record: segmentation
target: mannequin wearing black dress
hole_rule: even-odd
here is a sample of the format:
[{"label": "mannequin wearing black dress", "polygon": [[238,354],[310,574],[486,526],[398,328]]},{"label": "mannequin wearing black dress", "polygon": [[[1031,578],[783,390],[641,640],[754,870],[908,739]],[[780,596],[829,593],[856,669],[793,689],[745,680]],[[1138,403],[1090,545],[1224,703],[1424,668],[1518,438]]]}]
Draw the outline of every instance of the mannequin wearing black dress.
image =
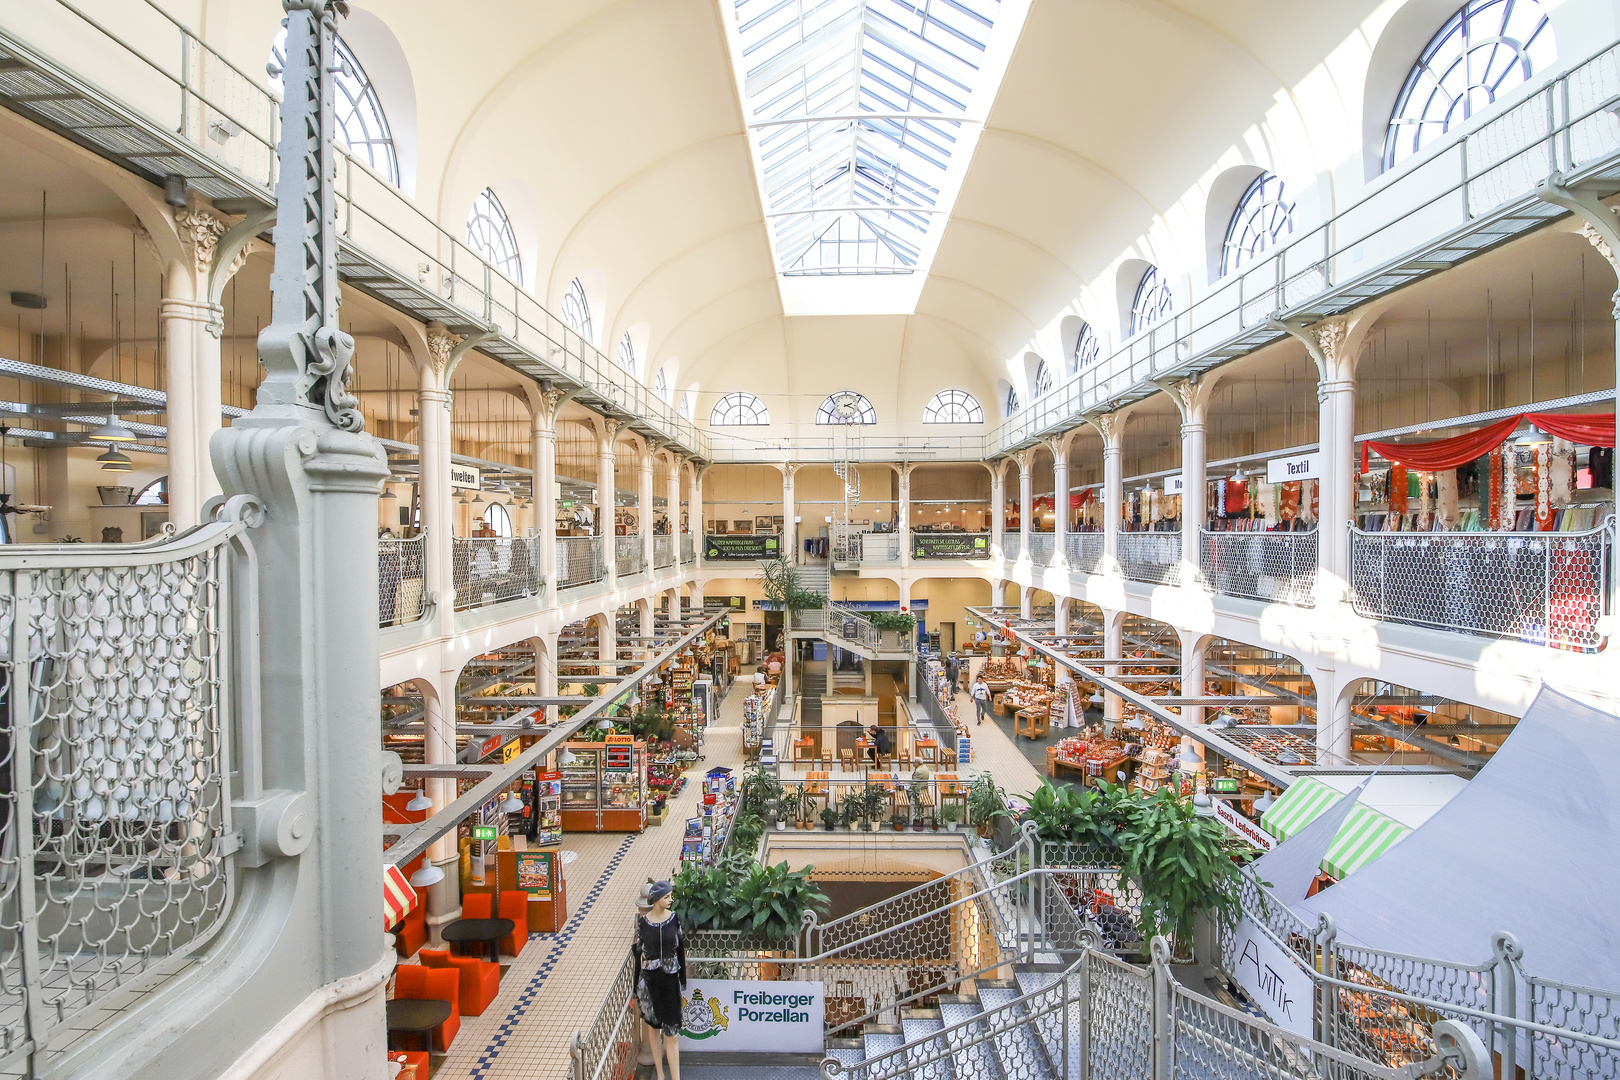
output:
[{"label": "mannequin wearing black dress", "polygon": [[663,1080],[662,1058],[659,1053],[660,1045],[668,1059],[670,1080],[680,1080],[679,1053],[683,992],[686,986],[686,970],[684,936],[679,917],[670,910],[672,891],[668,882],[657,882],[647,890],[651,908],[646,914],[637,916],[633,953],[635,961],[635,1000],[647,1028],[647,1043],[652,1050],[656,1074]]}]

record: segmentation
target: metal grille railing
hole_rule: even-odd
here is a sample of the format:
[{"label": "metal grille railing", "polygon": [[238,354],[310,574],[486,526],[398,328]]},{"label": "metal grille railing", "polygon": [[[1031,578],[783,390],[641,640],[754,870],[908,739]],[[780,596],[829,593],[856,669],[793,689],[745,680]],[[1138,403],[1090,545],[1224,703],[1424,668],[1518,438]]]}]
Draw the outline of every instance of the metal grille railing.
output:
[{"label": "metal grille railing", "polygon": [[696,549],[694,536],[688,532],[680,535],[680,562],[684,565],[694,563]]},{"label": "metal grille railing", "polygon": [[411,623],[420,618],[425,610],[426,574],[426,533],[407,539],[378,539],[379,600],[379,626],[383,628]]},{"label": "metal grille railing", "polygon": [[176,538],[145,545],[22,546],[0,548],[0,692],[9,706],[1,711],[0,856],[0,1072],[75,1039],[189,965],[193,954],[218,933],[233,903],[235,865],[219,848],[228,833],[225,680],[232,644],[228,637],[229,545],[247,526],[221,519]]},{"label": "metal grille railing", "polygon": [[1039,566],[1047,566],[1051,563],[1055,547],[1055,533],[1033,532],[1030,535],[1030,559],[1033,564]]},{"label": "metal grille railing", "polygon": [[1127,580],[1166,585],[1178,585],[1180,581],[1182,539],[1179,532],[1119,532],[1118,537],[1118,557],[1123,575]]},{"label": "metal grille railing", "polygon": [[589,537],[562,537],[556,539],[557,587],[562,589],[600,581],[605,578],[605,564],[603,558],[603,537],[593,536]]},{"label": "metal grille railing", "polygon": [[1068,533],[1065,538],[1067,558],[1071,571],[1080,573],[1093,574],[1097,572],[1100,566],[1104,552],[1104,535],[1099,532]]},{"label": "metal grille railing", "polygon": [[675,537],[667,534],[654,535],[654,567],[660,569],[671,567],[675,564]]},{"label": "metal grille railing", "polygon": [[595,1019],[585,1033],[574,1032],[570,1046],[570,1080],[599,1080],[629,1076],[635,1071],[635,1033],[640,1021],[639,1012],[629,1007],[634,988],[634,957],[626,956]]},{"label": "metal grille railing", "polygon": [[615,574],[621,576],[626,576],[641,572],[646,569],[642,538],[639,534],[615,535]]},{"label": "metal grille railing", "polygon": [[1002,543],[1003,557],[1008,561],[1017,561],[1020,556],[1022,535],[1017,531],[1004,531]]},{"label": "metal grille railing", "polygon": [[868,532],[857,535],[853,540],[859,543],[859,560],[863,565],[882,564],[898,564],[901,558],[902,538],[898,533],[884,533]]},{"label": "metal grille railing", "polygon": [[[1571,985],[1532,976],[1525,976],[1528,1018],[1540,1024],[1599,1037],[1613,1043],[1620,1042],[1620,1004],[1613,992]],[[1542,1031],[1533,1031],[1530,1036],[1528,1071],[1531,1076],[1553,1080],[1584,1080],[1589,1077],[1611,1080],[1620,1076],[1620,1052],[1602,1045],[1558,1036]]]},{"label": "metal grille railing", "polygon": [[1206,587],[1219,594],[1287,604],[1298,607],[1313,607],[1319,555],[1318,533],[1314,530],[1307,532],[1216,532],[1200,529],[1200,572]]},{"label": "metal grille railing", "polygon": [[1606,642],[1598,620],[1608,613],[1608,577],[1614,518],[1595,529],[1577,533],[1370,533],[1350,528],[1351,580],[1354,610],[1369,617],[1483,636],[1509,638],[1583,652],[1598,652]]},{"label": "metal grille railing", "polygon": [[515,538],[452,538],[453,580],[456,591],[455,610],[466,610],[538,595],[542,592],[534,548],[538,540]]}]

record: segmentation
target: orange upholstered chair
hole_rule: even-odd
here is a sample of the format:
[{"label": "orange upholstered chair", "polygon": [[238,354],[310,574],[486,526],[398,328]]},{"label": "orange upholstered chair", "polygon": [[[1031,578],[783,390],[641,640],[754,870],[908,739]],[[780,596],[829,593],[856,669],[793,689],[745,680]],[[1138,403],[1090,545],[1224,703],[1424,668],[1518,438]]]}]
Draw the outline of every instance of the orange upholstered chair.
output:
[{"label": "orange upholstered chair", "polygon": [[458,975],[458,1010],[461,1015],[481,1015],[498,994],[500,973],[498,964],[469,957],[455,957],[445,950],[422,949],[420,955],[422,965],[432,969],[453,969]]},{"label": "orange upholstered chair", "polygon": [[488,893],[469,892],[462,896],[462,918],[469,919],[488,919],[494,917],[492,913],[492,895]]},{"label": "orange upholstered chair", "polygon": [[459,1028],[460,1016],[457,1006],[459,995],[459,973],[450,969],[437,969],[419,965],[402,965],[396,970],[395,997],[402,999],[437,999],[447,1001],[451,1007],[450,1016],[434,1030],[434,1042],[441,1052],[447,1051]]},{"label": "orange upholstered chair", "polygon": [[402,958],[413,956],[427,941],[425,904],[419,902],[392,930],[396,937],[396,950]]},{"label": "orange upholstered chair", "polygon": [[429,1054],[424,1051],[391,1051],[388,1056],[390,1061],[399,1062],[404,1068],[401,1075],[409,1077],[413,1080],[427,1080],[430,1068]]},{"label": "orange upholstered chair", "polygon": [[512,890],[499,893],[499,917],[512,920],[514,924],[514,931],[500,941],[500,949],[514,957],[519,955],[528,938],[527,917],[529,900],[526,891]]}]

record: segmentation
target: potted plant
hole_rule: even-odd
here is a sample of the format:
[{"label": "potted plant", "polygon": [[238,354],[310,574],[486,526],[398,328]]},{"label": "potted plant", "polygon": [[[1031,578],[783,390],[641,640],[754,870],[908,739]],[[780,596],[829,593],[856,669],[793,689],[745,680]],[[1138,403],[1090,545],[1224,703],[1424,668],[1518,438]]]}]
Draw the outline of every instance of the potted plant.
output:
[{"label": "potted plant", "polygon": [[962,813],[962,808],[958,803],[949,802],[943,804],[939,809],[939,816],[945,823],[948,831],[955,832]]},{"label": "potted plant", "polygon": [[996,820],[1009,816],[1006,796],[988,773],[981,773],[973,782],[968,791],[967,799],[970,818],[975,825],[982,841],[988,846]]},{"label": "potted plant", "polygon": [[915,776],[908,782],[908,792],[910,805],[912,810],[914,831],[922,831],[927,810],[928,794],[929,785],[927,779]]},{"label": "potted plant", "polygon": [[1142,892],[1141,915],[1144,939],[1160,933],[1170,937],[1176,959],[1191,962],[1194,927],[1200,915],[1206,914],[1225,929],[1234,925],[1241,913],[1239,864],[1254,854],[1229,843],[1227,831],[1215,818],[1200,816],[1190,802],[1179,799],[1172,788],[1163,788],[1147,799],[1138,800],[1132,822],[1119,833],[1126,875],[1135,880]]},{"label": "potted plant", "polygon": [[729,929],[732,904],[732,883],[726,872],[719,867],[703,867],[687,862],[671,880],[673,888],[672,907],[680,914],[683,926],[689,930]]},{"label": "potted plant", "polygon": [[730,847],[733,852],[747,853],[750,857],[757,851],[760,839],[764,831],[764,820],[758,816],[740,810],[732,827]]},{"label": "potted plant", "polygon": [[879,631],[880,641],[887,632],[894,632],[897,645],[905,646],[907,638],[916,626],[916,618],[907,612],[889,612],[881,611],[870,614],[870,620],[874,628]]},{"label": "potted plant", "polygon": [[819,816],[825,827],[826,831],[833,831],[839,820],[839,813],[829,806],[822,810]]},{"label": "potted plant", "polygon": [[897,811],[891,815],[890,822],[895,832],[903,832],[908,824],[908,815]]},{"label": "potted plant", "polygon": [[793,872],[785,860],[773,866],[753,864],[736,884],[730,913],[733,924],[745,932],[769,939],[791,938],[799,930],[805,911],[814,909],[825,913],[829,904],[828,897],[818,889],[810,877],[813,867]]}]

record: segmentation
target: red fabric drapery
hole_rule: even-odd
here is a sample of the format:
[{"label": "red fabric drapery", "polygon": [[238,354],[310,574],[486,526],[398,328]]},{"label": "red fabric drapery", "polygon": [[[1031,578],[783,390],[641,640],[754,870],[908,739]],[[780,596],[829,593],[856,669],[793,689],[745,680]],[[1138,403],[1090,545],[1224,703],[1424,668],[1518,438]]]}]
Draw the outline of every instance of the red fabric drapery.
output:
[{"label": "red fabric drapery", "polygon": [[1407,444],[1369,440],[1365,443],[1382,456],[1408,468],[1426,472],[1457,467],[1475,460],[1500,445],[1518,426],[1520,418],[1515,416],[1504,419],[1475,432],[1464,435],[1421,443]]},{"label": "red fabric drapery", "polygon": [[1616,442],[1616,422],[1614,413],[1577,414],[1528,413],[1524,417],[1541,430],[1559,438],[1585,446],[1614,447]]}]

